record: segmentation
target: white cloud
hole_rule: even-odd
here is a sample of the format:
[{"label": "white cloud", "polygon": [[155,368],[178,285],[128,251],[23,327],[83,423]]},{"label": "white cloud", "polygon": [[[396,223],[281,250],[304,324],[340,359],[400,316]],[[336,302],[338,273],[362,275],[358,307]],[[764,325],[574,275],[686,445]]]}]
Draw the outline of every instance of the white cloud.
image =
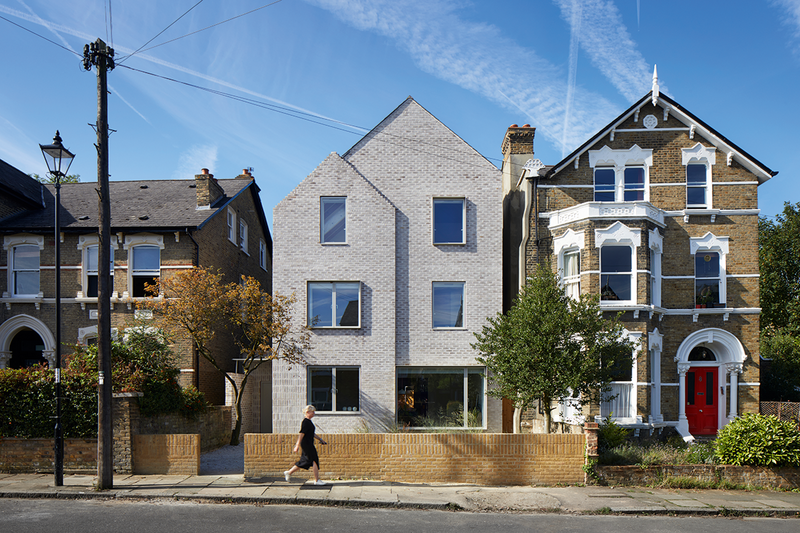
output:
[{"label": "white cloud", "polygon": [[[567,86],[563,72],[530,50],[522,47],[504,36],[495,26],[462,20],[456,12],[460,4],[450,0],[305,0],[331,12],[344,22],[364,31],[369,31],[391,38],[399,49],[407,51],[420,69],[434,76],[474,92],[515,111],[522,111],[537,130],[555,145],[569,151],[605,124],[619,112],[616,106],[600,95],[575,87],[570,112],[570,125],[564,128]],[[537,21],[529,21],[529,27],[535,27]]]},{"label": "white cloud", "polygon": [[577,26],[581,49],[587,53],[593,66],[599,70],[626,99],[632,103],[649,92],[653,69],[644,59],[631,38],[614,3],[608,0],[554,0],[561,10],[563,19],[572,27]]},{"label": "white cloud", "polygon": [[177,167],[173,175],[173,179],[189,179],[201,173],[201,169],[207,168],[213,175],[218,156],[218,147],[214,145],[197,145],[190,148],[183,153],[179,158]]},{"label": "white cloud", "polygon": [[[800,0],[773,0],[773,3],[785,10],[785,23],[792,28],[795,38],[800,39]],[[796,50],[800,53],[800,47]]]}]

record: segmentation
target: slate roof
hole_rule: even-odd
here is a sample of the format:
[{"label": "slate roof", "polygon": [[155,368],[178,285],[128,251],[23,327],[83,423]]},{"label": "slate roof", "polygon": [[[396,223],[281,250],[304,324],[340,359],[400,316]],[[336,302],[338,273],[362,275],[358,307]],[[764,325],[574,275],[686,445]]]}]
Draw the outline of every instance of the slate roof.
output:
[{"label": "slate roof", "polygon": [[[252,184],[254,199],[260,207],[258,188],[251,179],[218,179],[219,184],[226,194],[209,209],[197,209],[195,180],[165,180],[113,181],[109,182],[111,205],[111,231],[164,231],[199,227],[236,196],[244,191]],[[96,182],[61,184],[61,225],[64,232],[96,230],[98,226],[98,198]],[[5,219],[0,226],[4,232],[37,232],[54,228],[55,187],[49,184],[43,186],[44,209],[33,210]]]},{"label": "slate roof", "polygon": [[42,196],[43,190],[41,183],[0,159],[0,193],[7,197],[12,197],[19,201],[25,206],[33,208],[40,208],[44,205]]}]

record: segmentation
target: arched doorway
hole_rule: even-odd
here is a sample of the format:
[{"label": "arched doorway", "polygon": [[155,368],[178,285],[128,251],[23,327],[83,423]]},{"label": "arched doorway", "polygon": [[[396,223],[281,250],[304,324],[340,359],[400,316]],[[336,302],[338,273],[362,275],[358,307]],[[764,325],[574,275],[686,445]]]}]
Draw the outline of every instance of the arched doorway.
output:
[{"label": "arched doorway", "polygon": [[[686,337],[679,347],[676,358],[679,381],[679,417],[677,431],[686,438],[698,435],[713,435],[738,414],[738,376],[741,372],[746,356],[742,344],[732,333],[716,328],[707,328],[693,333]],[[725,407],[729,402],[730,412],[726,416]]]},{"label": "arched doorway", "polygon": [[28,368],[40,364],[48,364],[43,356],[43,352],[45,348],[44,342],[38,333],[30,329],[25,328],[16,333],[10,343],[11,356],[8,367],[13,369]]},{"label": "arched doorway", "polygon": [[55,363],[55,340],[50,330],[40,319],[27,315],[17,315],[0,324],[0,368],[24,368],[29,362],[46,363],[53,369]]}]

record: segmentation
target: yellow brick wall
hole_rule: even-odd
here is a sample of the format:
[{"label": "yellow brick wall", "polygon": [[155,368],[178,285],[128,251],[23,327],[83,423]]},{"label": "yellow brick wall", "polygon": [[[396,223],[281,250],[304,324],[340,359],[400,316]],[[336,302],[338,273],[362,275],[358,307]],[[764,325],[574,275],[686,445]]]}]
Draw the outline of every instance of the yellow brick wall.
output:
[{"label": "yellow brick wall", "polygon": [[199,434],[176,434],[171,435],[133,435],[133,473],[141,475],[154,474],[185,475],[198,475],[200,470],[201,440]]},{"label": "yellow brick wall", "polygon": [[[321,477],[331,479],[363,478],[412,483],[434,482],[469,483],[484,485],[517,485],[571,483],[580,483],[584,481],[585,436],[581,434],[566,435],[514,434],[403,434],[341,434],[321,435],[328,445],[318,445]],[[244,475],[246,479],[265,477],[280,477],[300,456],[291,452],[297,437],[293,434],[246,434],[244,438],[245,448]],[[311,477],[311,472],[299,471],[297,477]]]}]

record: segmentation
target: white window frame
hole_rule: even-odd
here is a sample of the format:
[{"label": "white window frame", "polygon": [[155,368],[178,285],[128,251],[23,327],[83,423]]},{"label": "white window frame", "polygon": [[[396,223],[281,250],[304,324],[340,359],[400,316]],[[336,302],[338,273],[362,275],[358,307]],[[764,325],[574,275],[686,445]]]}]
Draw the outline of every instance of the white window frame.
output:
[{"label": "white window frame", "polygon": [[[629,247],[631,251],[631,299],[627,300],[600,300],[600,306],[635,305],[638,299],[637,290],[638,267],[637,262],[637,250],[641,243],[641,230],[637,229],[632,229],[619,221],[607,228],[595,230],[595,244],[602,256],[602,247],[607,246],[616,246]],[[598,287],[603,287],[602,278],[603,270],[602,259],[599,260],[600,268],[599,272],[600,280]]]},{"label": "white window frame", "polygon": [[[611,419],[621,424],[639,424],[643,422],[642,416],[638,414],[638,383],[637,374],[638,366],[637,361],[643,333],[624,330],[622,334],[635,343],[637,347],[633,350],[632,357],[631,379],[624,381],[613,381],[608,384],[612,387],[609,395],[619,394],[616,398],[610,401],[601,401],[600,408],[600,415],[595,418],[599,423],[611,413]],[[627,409],[623,416],[619,416],[620,409]]]},{"label": "white window frame", "polygon": [[[466,329],[466,281],[433,281],[431,287],[431,325],[434,330],[461,330]],[[459,285],[461,288],[461,326],[435,326],[435,314],[436,304],[435,297],[437,285],[443,287],[446,285],[452,286]]]},{"label": "white window frame", "polygon": [[245,219],[240,218],[239,223],[239,247],[245,254],[249,255],[248,250],[248,224],[243,220]]},{"label": "white window frame", "polygon": [[[685,168],[685,172],[686,176],[685,180],[687,192],[686,195],[686,209],[712,209],[713,203],[713,188],[712,169],[716,162],[716,147],[706,147],[697,142],[693,148],[682,148],[682,164]],[[688,204],[688,191],[690,187],[688,183],[688,171],[689,165],[704,165],[706,169],[705,200],[705,204]]]},{"label": "white window frame", "polygon": [[[355,414],[360,412],[361,402],[361,367],[352,365],[340,365],[336,366],[328,365],[316,365],[308,367],[307,376],[307,401],[310,406],[320,402],[315,401],[315,391],[312,387],[312,371],[317,370],[331,370],[331,378],[332,380],[330,392],[331,396],[330,401],[332,409],[328,411],[317,408],[317,413],[342,414],[352,413]],[[350,371],[354,370],[358,372],[357,389],[358,405],[353,408],[353,406],[344,406],[342,410],[338,410],[338,396],[339,390],[337,378],[337,371],[344,370]],[[346,408],[351,407],[351,409]]]},{"label": "white window frame", "polygon": [[[626,168],[644,168],[644,190],[643,201],[649,201],[649,170],[653,163],[652,149],[642,149],[636,144],[628,149],[616,150],[606,146],[598,150],[589,150],[589,164],[593,171],[593,178],[596,171],[613,168],[615,174],[614,195],[614,202],[620,203],[625,202],[625,183],[624,176]],[[593,194],[597,193],[596,188]],[[609,201],[601,201],[606,203]]]},{"label": "white window frame", "polygon": [[[557,256],[557,270],[559,274],[560,281],[565,290],[565,294],[575,297],[574,290],[572,295],[568,289],[568,285],[578,283],[577,297],[580,293],[581,271],[581,252],[584,248],[585,244],[585,235],[583,231],[579,232],[575,232],[570,228],[561,236],[553,239],[554,254]],[[570,280],[566,275],[566,268],[565,255],[578,252],[579,262],[579,272],[577,276],[570,277]]]},{"label": "white window frame", "polygon": [[[88,267],[88,258],[89,250],[94,247],[98,247],[98,268],[99,266],[99,236],[95,234],[83,235],[79,236],[77,247],[81,254],[82,261],[81,266],[81,289],[76,296],[79,298],[97,298],[88,296],[89,275],[99,275],[97,270],[90,271]],[[113,281],[114,277],[114,263],[115,249],[119,248],[115,238],[111,238],[109,243],[110,253],[110,270],[111,282],[110,287],[112,296],[115,294]]]},{"label": "white window frame", "polygon": [[[337,245],[345,245],[348,241],[347,221],[348,217],[348,202],[346,196],[320,196],[320,244]],[[340,201],[344,203],[343,219],[344,225],[344,239],[340,241],[326,240],[325,235],[326,212],[325,205],[327,200],[336,201]]]},{"label": "white window frame", "polygon": [[259,240],[259,265],[263,270],[267,271],[267,249],[266,244],[263,240]]},{"label": "white window frame", "polygon": [[[306,318],[308,327],[315,329],[360,329],[361,323],[362,285],[360,281],[315,281],[307,281],[307,307]],[[337,285],[342,285],[345,284],[358,284],[358,317],[356,325],[348,326],[337,325],[335,322],[337,313],[336,304],[336,291]],[[313,324],[313,317],[311,316],[312,306],[311,294],[312,284],[321,287],[326,285],[330,286],[331,292],[331,302],[332,324],[322,326]]]},{"label": "white window frame", "polygon": [[237,216],[235,211],[229,207],[226,214],[227,220],[228,238],[232,243],[236,244],[236,220]]},{"label": "white window frame", "polygon": [[650,265],[650,278],[651,300],[651,305],[658,307],[662,305],[661,300],[662,272],[663,238],[658,229],[649,231]]},{"label": "white window frame", "polygon": [[[141,234],[143,235],[126,235],[123,249],[128,252],[127,265],[127,290],[123,294],[123,298],[141,299],[147,297],[133,296],[133,280],[134,276],[133,261],[133,248],[140,246],[156,246],[159,250],[159,268],[157,274],[155,270],[147,272],[153,273],[153,277],[161,277],[161,251],[165,249],[163,236],[159,235]],[[160,292],[159,297],[164,296]]]},{"label": "white window frame", "polygon": [[[466,239],[467,229],[466,225],[467,221],[466,214],[466,197],[433,197],[431,205],[431,234],[432,244],[437,246],[446,245],[462,245],[466,244]],[[461,241],[436,241],[436,204],[439,202],[455,202],[460,200],[461,204]]]},{"label": "white window frame", "polygon": [[726,236],[718,237],[708,231],[703,237],[695,238],[690,238],[690,253],[692,258],[693,280],[692,294],[695,295],[695,288],[696,278],[694,274],[695,265],[694,261],[697,253],[708,252],[715,252],[719,253],[719,296],[720,304],[727,308],[727,293],[726,280],[727,276],[726,259],[729,252],[729,237]]},{"label": "white window frame", "polygon": [[[44,237],[40,235],[13,235],[4,237],[3,247],[7,254],[7,291],[3,295],[4,298],[10,297],[15,298],[40,298],[44,296],[41,290],[41,252],[44,248]],[[38,247],[39,253],[39,265],[37,269],[39,276],[38,292],[31,294],[17,294],[14,289],[15,273],[16,271],[13,263],[14,249],[19,246],[34,246]]]}]

